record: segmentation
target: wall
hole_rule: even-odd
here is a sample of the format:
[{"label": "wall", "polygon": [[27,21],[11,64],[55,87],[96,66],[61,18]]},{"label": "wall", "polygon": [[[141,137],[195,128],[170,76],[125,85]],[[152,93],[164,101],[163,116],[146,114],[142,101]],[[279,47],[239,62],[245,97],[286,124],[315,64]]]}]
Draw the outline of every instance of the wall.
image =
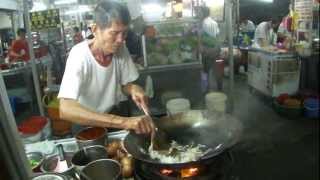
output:
[{"label": "wall", "polygon": [[0,9],[16,10],[18,9],[18,5],[17,0],[0,0]]},{"label": "wall", "polygon": [[12,28],[11,19],[10,21],[10,16],[8,14],[4,13],[1,13],[0,11],[0,23],[1,21],[0,25],[0,29]]}]

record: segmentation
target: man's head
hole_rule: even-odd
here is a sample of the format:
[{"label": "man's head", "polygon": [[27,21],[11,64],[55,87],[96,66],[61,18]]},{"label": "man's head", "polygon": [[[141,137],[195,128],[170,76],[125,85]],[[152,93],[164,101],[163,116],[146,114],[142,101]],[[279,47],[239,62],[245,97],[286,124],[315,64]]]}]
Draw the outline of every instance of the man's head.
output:
[{"label": "man's head", "polygon": [[77,33],[80,31],[79,27],[74,27],[73,30],[76,34]]},{"label": "man's head", "polygon": [[247,24],[248,22],[248,18],[245,16],[241,16],[240,19],[240,23],[242,23]]},{"label": "man's head", "polygon": [[104,1],[99,3],[95,9],[95,24],[91,27],[94,35],[94,41],[105,54],[114,53],[118,51],[124,44],[127,34],[128,27],[130,22],[130,15],[128,10],[126,6],[124,6],[119,3],[111,1]]},{"label": "man's head", "polygon": [[200,14],[200,18],[203,19],[208,18],[206,17],[210,16],[210,9],[206,6],[201,6],[203,7],[199,10],[201,11]]},{"label": "man's head", "polygon": [[18,38],[25,39],[26,34],[26,30],[23,28],[19,28],[17,31],[17,35],[20,37]]},{"label": "man's head", "polygon": [[272,17],[271,20],[271,27],[274,31],[278,31],[277,30],[281,22],[282,18],[283,17],[278,16],[280,17]]}]

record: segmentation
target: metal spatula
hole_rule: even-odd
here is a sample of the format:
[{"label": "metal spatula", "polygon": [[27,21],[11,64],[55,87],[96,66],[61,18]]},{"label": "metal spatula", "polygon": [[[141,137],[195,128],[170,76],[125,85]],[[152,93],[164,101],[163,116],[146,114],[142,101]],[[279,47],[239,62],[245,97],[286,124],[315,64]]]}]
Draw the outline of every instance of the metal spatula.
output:
[{"label": "metal spatula", "polygon": [[[152,150],[165,150],[169,149],[169,144],[167,142],[167,137],[164,132],[163,132],[156,127],[155,126],[155,130],[151,133],[151,137],[150,141],[149,151]],[[150,114],[145,107],[141,107],[141,108],[145,115],[150,117],[152,121],[152,119]],[[153,123],[154,125],[156,124],[154,123]]]},{"label": "metal spatula", "polygon": [[67,160],[66,161],[65,154],[63,148],[64,147],[60,144],[57,145],[57,146],[59,158],[59,161],[57,163],[56,169],[54,169],[58,171],[56,172],[63,172],[67,170],[68,170],[71,165]]}]

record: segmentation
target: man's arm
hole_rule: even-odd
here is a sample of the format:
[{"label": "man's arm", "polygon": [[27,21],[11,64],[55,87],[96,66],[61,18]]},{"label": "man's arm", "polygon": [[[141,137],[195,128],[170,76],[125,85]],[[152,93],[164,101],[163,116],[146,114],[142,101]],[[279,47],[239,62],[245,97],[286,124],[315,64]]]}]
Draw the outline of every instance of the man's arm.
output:
[{"label": "man's arm", "polygon": [[23,57],[22,56],[22,55],[15,52],[11,50],[10,51],[10,56],[17,58]]},{"label": "man's arm", "polygon": [[109,127],[129,130],[133,130],[139,134],[145,134],[150,133],[153,129],[153,125],[150,120],[150,117],[146,116],[126,117],[117,116],[112,114],[106,114],[98,113],[91,111],[80,104],[76,101],[72,99],[68,99],[62,98],[60,101],[59,112],[60,110],[60,118],[68,121],[83,125],[92,126],[105,127]]},{"label": "man's arm", "polygon": [[91,111],[84,107],[76,101],[71,99],[66,99],[62,98],[60,101],[60,118],[68,121],[83,125],[91,126],[106,127],[116,128],[130,130],[134,130],[138,134],[147,134],[152,132],[154,128],[152,122],[148,116],[124,117],[114,115],[110,114],[106,114],[98,113]]},{"label": "man's arm", "polygon": [[23,55],[17,52],[16,52],[18,48],[17,46],[17,42],[14,41],[12,44],[9,52],[10,56],[14,57],[15,58],[19,58],[23,56]]},{"label": "man's arm", "polygon": [[84,107],[75,100],[62,98],[60,101],[59,112],[60,110],[60,118],[64,120],[70,121],[78,124],[90,126],[109,127],[123,129],[133,129],[133,122],[135,121],[128,121],[129,118],[125,117],[122,117],[110,114],[106,114],[98,113],[91,111],[88,109]]}]

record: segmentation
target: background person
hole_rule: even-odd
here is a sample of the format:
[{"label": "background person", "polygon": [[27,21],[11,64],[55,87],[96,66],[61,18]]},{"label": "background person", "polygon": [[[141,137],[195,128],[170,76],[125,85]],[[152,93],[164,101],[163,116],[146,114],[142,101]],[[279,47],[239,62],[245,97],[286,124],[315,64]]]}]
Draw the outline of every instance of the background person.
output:
[{"label": "background person", "polygon": [[30,59],[29,48],[28,43],[26,39],[26,30],[23,28],[21,28],[17,30],[17,39],[12,42],[9,52],[9,60],[10,62],[23,61],[29,61]]}]

